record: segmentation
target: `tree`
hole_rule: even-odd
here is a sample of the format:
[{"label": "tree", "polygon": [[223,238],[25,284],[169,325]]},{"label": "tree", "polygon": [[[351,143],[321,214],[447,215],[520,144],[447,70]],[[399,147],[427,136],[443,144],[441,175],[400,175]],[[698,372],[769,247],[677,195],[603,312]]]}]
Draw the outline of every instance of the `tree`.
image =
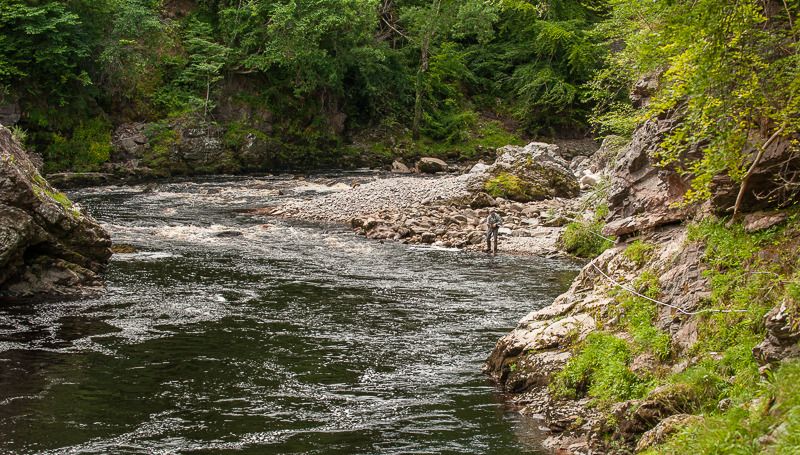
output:
[{"label": "tree", "polygon": [[0,29],[4,30],[0,36],[0,85],[15,85],[24,82],[28,91],[41,92],[56,96],[62,102],[69,92],[66,87],[74,83],[89,85],[91,81],[87,72],[81,68],[81,63],[90,53],[90,44],[83,37],[82,24],[78,15],[69,11],[62,2],[47,2],[38,6],[32,6],[20,0],[6,0],[0,4]]},{"label": "tree", "polygon": [[188,54],[188,63],[179,80],[189,87],[204,90],[204,96],[202,100],[203,114],[203,120],[207,119],[211,103],[211,94],[213,85],[220,81],[223,77],[221,72],[226,63],[229,51],[227,47],[212,41],[212,29],[210,25],[193,19],[188,25],[185,32],[185,43]]}]

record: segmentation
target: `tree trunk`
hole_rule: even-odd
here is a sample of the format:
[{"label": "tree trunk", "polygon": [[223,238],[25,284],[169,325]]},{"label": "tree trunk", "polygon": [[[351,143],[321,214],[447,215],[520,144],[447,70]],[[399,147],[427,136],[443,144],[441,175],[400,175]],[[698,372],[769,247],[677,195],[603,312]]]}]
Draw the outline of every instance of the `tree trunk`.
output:
[{"label": "tree trunk", "polygon": [[428,69],[430,46],[435,34],[438,23],[442,0],[434,0],[432,6],[432,13],[423,36],[421,44],[420,65],[417,74],[415,92],[415,96],[414,117],[412,127],[412,138],[417,141],[420,136],[420,128],[422,117],[422,102],[424,86],[424,76]]},{"label": "tree trunk", "polygon": [[420,137],[420,127],[422,116],[422,101],[424,81],[424,74],[428,68],[428,58],[429,60],[428,49],[430,40],[426,36],[422,43],[421,50],[420,65],[417,74],[415,88],[415,96],[414,115],[412,129],[412,138],[417,141]]},{"label": "tree trunk", "polygon": [[205,99],[204,108],[204,116],[203,118],[205,122],[207,119],[208,107],[210,96],[210,77],[208,77],[207,80],[207,86]]},{"label": "tree trunk", "polygon": [[768,147],[784,130],[786,126],[781,126],[760,148],[752,163],[742,180],[733,210],[732,221],[737,219],[739,214],[742,202],[746,193],[748,183],[750,178],[754,172],[762,157]]}]

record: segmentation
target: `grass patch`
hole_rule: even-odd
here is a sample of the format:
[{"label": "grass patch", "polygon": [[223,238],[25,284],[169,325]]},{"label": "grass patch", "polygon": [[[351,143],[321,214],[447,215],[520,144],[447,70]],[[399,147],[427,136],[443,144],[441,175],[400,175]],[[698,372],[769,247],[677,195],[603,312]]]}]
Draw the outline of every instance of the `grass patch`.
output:
[{"label": "grass patch", "polygon": [[711,308],[723,310],[745,310],[744,312],[710,313],[700,316],[699,341],[696,352],[723,351],[729,347],[739,345],[754,345],[764,337],[763,316],[774,306],[779,303],[787,277],[782,272],[787,264],[782,264],[780,248],[770,251],[770,247],[784,242],[783,229],[773,229],[753,234],[745,232],[741,225],[726,226],[723,221],[706,221],[690,227],[688,239],[704,241],[706,249],[704,258],[709,267],[704,273],[711,286]]},{"label": "grass patch", "polygon": [[711,413],[701,422],[684,428],[664,444],[644,453],[651,454],[684,454],[688,453],[707,454],[789,454],[800,453],[800,396],[795,389],[800,380],[800,361],[793,360],[780,365],[772,380],[753,385],[751,389],[751,399],[725,411]]},{"label": "grass patch", "polygon": [[[669,382],[684,385],[692,389],[697,399],[695,412],[706,414],[704,421],[687,426],[662,445],[646,452],[650,454],[717,453],[758,454],[800,453],[800,395],[795,391],[800,378],[800,361],[794,360],[781,363],[770,380],[763,380],[751,350],[764,339],[763,317],[769,309],[784,302],[792,306],[800,294],[797,284],[799,262],[796,251],[800,235],[797,214],[793,214],[786,225],[755,233],[748,233],[738,224],[728,225],[722,220],[708,220],[690,227],[689,239],[703,242],[706,248],[704,258],[708,268],[704,273],[709,280],[712,290],[709,306],[714,309],[744,309],[744,312],[703,314],[698,316],[698,341],[692,349],[692,354],[703,359],[682,373],[666,378]],[[717,405],[724,398],[732,400],[729,409],[720,410]]]},{"label": "grass patch", "polygon": [[628,246],[623,253],[626,258],[632,262],[639,268],[640,268],[652,258],[652,254],[655,248],[655,246],[637,239]]},{"label": "grass patch", "polygon": [[[655,327],[653,323],[658,313],[657,304],[647,299],[643,298],[624,290],[619,289],[612,291],[623,312],[621,322],[627,331],[632,335],[635,352],[650,352],[662,361],[668,359],[671,353],[671,340],[670,335]],[[646,271],[633,284],[634,288],[640,293],[652,299],[657,299],[660,292],[658,277],[651,271]]]},{"label": "grass patch", "polygon": [[625,341],[612,334],[604,332],[595,332],[589,335],[563,370],[556,374],[550,385],[550,391],[555,397],[574,399],[589,396],[601,403],[621,401],[643,396],[649,387],[649,381],[638,377],[630,371],[631,351]]}]

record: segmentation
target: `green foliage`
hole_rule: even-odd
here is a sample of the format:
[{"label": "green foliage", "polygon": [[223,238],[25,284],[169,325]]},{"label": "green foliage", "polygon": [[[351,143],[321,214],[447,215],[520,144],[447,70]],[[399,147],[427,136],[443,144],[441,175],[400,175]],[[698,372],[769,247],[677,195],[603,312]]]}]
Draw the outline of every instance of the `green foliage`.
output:
[{"label": "green foliage", "polygon": [[[654,326],[654,321],[658,313],[658,308],[655,302],[621,289],[615,289],[612,293],[620,307],[622,311],[620,322],[633,339],[633,346],[636,352],[650,352],[660,360],[667,360],[671,353],[671,339],[669,335]],[[657,299],[660,292],[659,278],[651,271],[645,271],[632,285],[639,293],[652,299]]]},{"label": "green foliage", "polygon": [[70,138],[66,138],[58,134],[54,134],[52,142],[45,152],[45,169],[48,173],[66,169],[73,169],[84,172],[98,170],[100,164],[108,161],[111,150],[111,126],[105,118],[97,117],[81,123],[74,131]]},{"label": "green foliage", "polygon": [[702,150],[702,158],[680,164],[683,171],[695,177],[687,199],[694,202],[709,197],[709,185],[713,176],[723,172],[739,182],[751,162],[750,152],[760,147],[772,133],[782,128],[782,135],[788,137],[800,130],[800,102],[796,96],[800,83],[797,5],[791,2],[775,5],[754,0],[735,2],[715,0],[660,2],[642,2],[634,0],[612,0],[612,13],[605,28],[611,41],[622,41],[625,45],[612,64],[632,70],[635,75],[660,74],[660,88],[646,109],[645,117],[653,118],[676,112],[682,114],[682,122],[665,139],[658,157],[663,163],[677,163],[686,153],[699,145]]},{"label": "green foliage", "polygon": [[502,89],[514,94],[513,114],[530,132],[552,134],[568,126],[585,125],[588,109],[584,101],[586,97],[584,85],[590,80],[592,74],[599,66],[605,51],[592,36],[592,28],[606,12],[590,2],[562,1],[530,3],[515,1],[504,1],[504,20],[497,42],[503,44],[492,50],[498,52],[504,60],[514,63],[511,67],[502,68],[509,75],[500,81]]},{"label": "green foliage", "polygon": [[[694,411],[706,414],[704,421],[689,426],[649,453],[793,453],[800,450],[800,442],[788,431],[775,431],[780,425],[795,432],[800,424],[800,403],[794,390],[800,377],[800,364],[796,361],[785,362],[776,370],[773,381],[764,381],[759,372],[759,367],[752,353],[754,347],[764,339],[763,315],[771,308],[792,298],[798,264],[795,245],[799,236],[796,215],[792,215],[787,225],[755,233],[748,233],[737,223],[728,225],[724,221],[708,220],[690,227],[690,240],[701,241],[706,245],[705,258],[709,268],[705,273],[711,283],[712,293],[709,306],[714,309],[737,310],[745,308],[746,312],[699,314],[698,328],[699,338],[691,353],[702,360],[685,371],[667,378],[669,382],[688,386],[696,397]],[[725,397],[733,402],[729,409],[720,412],[716,404]]]},{"label": "green foliage", "polygon": [[592,258],[598,256],[604,251],[613,246],[613,240],[607,238],[602,235],[602,229],[605,223],[601,220],[597,219],[592,221],[586,220],[569,222],[566,227],[560,239],[565,251],[576,256],[586,258]]},{"label": "green foliage", "polygon": [[641,268],[645,264],[652,258],[652,254],[655,248],[654,244],[647,243],[637,239],[628,246],[623,253],[626,258],[635,264],[637,268]]},{"label": "green foliage", "polygon": [[724,412],[713,412],[702,421],[684,428],[665,443],[647,452],[649,454],[675,454],[696,453],[701,454],[724,453],[751,454],[774,454],[797,453],[800,449],[800,441],[797,436],[800,425],[800,398],[796,392],[796,387],[800,377],[800,362],[793,360],[784,363],[777,369],[772,380],[765,384],[758,384],[751,387],[748,401],[741,402],[738,406],[733,406]]},{"label": "green foliage", "polygon": [[12,135],[13,139],[20,143],[24,147],[28,137],[27,131],[18,125],[15,125],[10,128]]},{"label": "green foliage", "polygon": [[587,337],[585,341],[563,370],[556,374],[550,386],[550,391],[557,397],[573,399],[588,396],[596,399],[601,402],[613,402],[642,397],[648,389],[648,382],[632,373],[628,367],[631,360],[631,353],[625,341],[611,334],[602,332],[594,332]]},{"label": "green foliage", "polygon": [[690,240],[701,240],[706,244],[705,259],[711,266],[704,274],[710,281],[712,291],[711,298],[712,307],[716,309],[735,310],[746,310],[742,312],[713,313],[702,316],[705,321],[700,330],[700,343],[696,349],[723,350],[728,346],[741,345],[754,346],[763,336],[763,317],[776,302],[780,295],[782,277],[777,271],[778,262],[770,260],[762,262],[759,258],[760,252],[778,239],[779,231],[774,229],[751,234],[746,232],[740,224],[728,226],[722,221],[709,220],[690,227],[689,236]]},{"label": "green foliage", "polygon": [[81,27],[80,17],[61,2],[44,2],[40,5],[31,6],[30,2],[19,0],[6,0],[0,4],[0,76],[0,86],[13,84],[24,79],[30,85],[29,90],[33,90],[54,96],[57,101],[64,102],[68,88],[76,82],[80,85],[90,84],[88,73],[80,67],[80,62],[89,55],[90,50]]}]

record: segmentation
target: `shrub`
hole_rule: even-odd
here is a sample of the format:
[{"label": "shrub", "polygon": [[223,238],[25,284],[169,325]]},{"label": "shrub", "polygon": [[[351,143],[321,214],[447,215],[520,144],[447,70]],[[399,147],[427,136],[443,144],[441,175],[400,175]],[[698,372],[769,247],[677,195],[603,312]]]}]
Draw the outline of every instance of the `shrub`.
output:
[{"label": "shrub", "polygon": [[45,151],[45,172],[52,172],[69,169],[81,172],[96,171],[102,163],[109,160],[111,149],[111,126],[108,121],[100,117],[96,117],[80,124],[69,139],[59,134],[52,135],[52,142]]},{"label": "shrub", "polygon": [[560,240],[565,250],[569,253],[579,257],[588,258],[596,257],[609,248],[613,246],[613,240],[603,237],[601,233],[604,223],[601,221],[587,221],[577,222],[568,223],[563,233]]}]

